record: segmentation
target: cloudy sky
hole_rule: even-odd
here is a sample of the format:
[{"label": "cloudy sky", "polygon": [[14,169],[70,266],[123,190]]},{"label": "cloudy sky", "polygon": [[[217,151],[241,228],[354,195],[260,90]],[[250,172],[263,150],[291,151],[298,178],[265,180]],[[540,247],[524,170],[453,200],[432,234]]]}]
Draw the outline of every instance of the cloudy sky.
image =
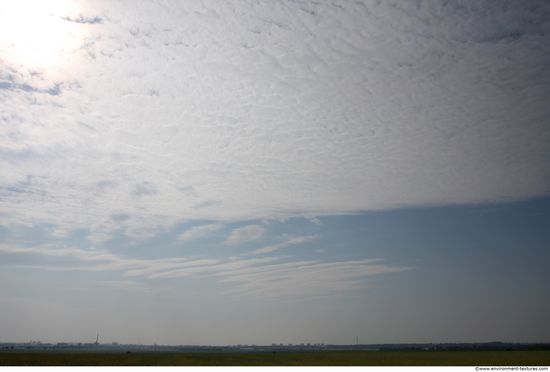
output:
[{"label": "cloudy sky", "polygon": [[550,245],[550,6],[547,1],[290,1],[63,0],[49,1],[1,1],[0,13],[0,342],[38,340],[45,342],[94,342],[98,332],[102,342],[214,345],[292,343],[374,343],[425,342],[549,342]]}]

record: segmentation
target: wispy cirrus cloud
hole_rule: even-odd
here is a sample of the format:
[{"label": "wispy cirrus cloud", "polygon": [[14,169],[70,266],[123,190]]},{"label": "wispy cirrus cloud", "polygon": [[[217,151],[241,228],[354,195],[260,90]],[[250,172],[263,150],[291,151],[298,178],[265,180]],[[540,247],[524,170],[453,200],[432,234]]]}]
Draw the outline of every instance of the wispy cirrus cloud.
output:
[{"label": "wispy cirrus cloud", "polygon": [[277,244],[264,247],[254,251],[250,254],[263,254],[272,252],[281,248],[287,247],[289,246],[306,242],[311,242],[323,236],[317,234],[315,235],[296,237],[292,238],[282,243]]},{"label": "wispy cirrus cloud", "polygon": [[[365,276],[399,272],[411,269],[410,267],[394,267],[381,264],[382,259],[370,259],[340,262],[302,261],[293,261],[287,256],[277,256],[258,258],[235,258],[222,260],[173,258],[150,260],[131,259],[101,251],[86,251],[74,248],[46,246],[27,248],[10,245],[0,245],[0,253],[10,256],[9,263],[5,263],[0,266],[47,270],[120,271],[122,276],[141,277],[145,280],[158,279],[180,279],[191,276],[216,278],[218,282],[234,284],[233,288],[222,293],[231,297],[286,298],[307,298],[337,295],[347,291],[357,290],[365,285]],[[157,287],[154,282],[142,283],[134,281],[124,280],[122,281],[97,281],[101,284],[120,289],[150,293],[170,290],[171,286]],[[295,238],[293,244],[313,239],[312,237]]]},{"label": "wispy cirrus cloud", "polygon": [[33,247],[21,247],[17,245],[0,244],[0,252],[10,257],[9,263],[5,260],[2,266],[9,267],[22,267],[49,270],[53,270],[70,271],[74,270],[97,271],[115,271],[132,272],[132,270],[148,270],[152,272],[184,266],[189,264],[188,260],[184,258],[175,258],[151,260],[128,258],[110,253],[104,250],[85,250],[72,247],[61,247],[53,245],[44,245]]},{"label": "wispy cirrus cloud", "polygon": [[142,268],[135,269],[127,271],[122,274],[124,276],[145,276],[153,279],[167,277],[179,277],[188,276],[194,273],[200,273],[206,270],[203,268],[219,264],[221,260],[209,259],[201,259],[182,262],[177,262],[177,258],[175,262],[168,260],[162,260],[148,265],[144,264]]},{"label": "wispy cirrus cloud", "polygon": [[215,273],[238,270],[252,266],[259,265],[279,260],[281,257],[264,257],[266,258],[244,259],[234,259],[219,261],[213,264],[204,265],[200,265],[192,267],[187,267],[179,269],[152,273],[147,277],[154,279],[184,277],[194,275],[214,275]]},{"label": "wispy cirrus cloud", "polygon": [[220,282],[238,283],[234,288],[223,293],[234,297],[286,298],[301,299],[332,296],[337,296],[345,292],[364,288],[366,284],[364,277],[388,273],[394,273],[413,269],[409,267],[392,267],[380,264],[384,260],[378,259],[364,259],[366,260],[326,263],[313,261],[297,262],[283,264],[269,265],[261,268],[248,268],[237,271],[221,272],[216,275],[225,277]]},{"label": "wispy cirrus cloud", "polygon": [[161,287],[148,285],[141,283],[125,280],[127,281],[97,281],[95,282],[109,287],[118,289],[144,293],[155,293],[167,291],[173,289],[173,287],[167,286]]}]

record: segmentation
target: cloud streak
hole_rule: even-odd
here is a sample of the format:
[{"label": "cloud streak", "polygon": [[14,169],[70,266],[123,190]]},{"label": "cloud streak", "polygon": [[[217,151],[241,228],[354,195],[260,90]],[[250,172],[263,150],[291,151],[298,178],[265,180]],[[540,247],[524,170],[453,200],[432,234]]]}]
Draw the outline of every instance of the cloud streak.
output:
[{"label": "cloud streak", "polygon": [[[0,245],[0,252],[6,256],[11,256],[10,263],[1,265],[8,268],[28,268],[59,271],[75,270],[94,271],[120,271],[122,276],[141,277],[145,279],[170,279],[190,277],[217,278],[218,283],[229,283],[234,287],[221,293],[230,297],[277,298],[291,299],[335,296],[365,287],[365,277],[387,273],[394,273],[412,269],[408,267],[393,267],[380,264],[382,259],[368,259],[352,261],[326,263],[319,261],[309,261],[281,262],[288,261],[288,257],[280,256],[247,259],[237,258],[222,260],[201,259],[197,260],[188,260],[184,258],[176,258],[149,260],[131,259],[101,251],[86,251],[74,248],[61,248],[48,246],[25,248],[12,245]],[[119,289],[149,293],[171,290],[170,286],[158,286],[151,282],[147,284],[126,280],[121,281],[99,281],[100,284]],[[295,244],[312,239],[312,237],[290,239],[286,245]],[[41,264],[31,263],[37,261]]]},{"label": "cloud streak", "polygon": [[277,244],[264,247],[259,249],[252,252],[252,254],[259,254],[270,253],[276,250],[293,245],[313,241],[321,237],[321,235],[316,234],[318,235],[314,235],[299,237],[292,238],[282,243]]},{"label": "cloud streak", "polygon": [[98,283],[112,288],[131,291],[143,293],[156,293],[166,291],[173,289],[172,287],[156,287],[145,285],[144,284],[132,281],[95,281]]},{"label": "cloud streak", "polygon": [[261,269],[246,269],[236,272],[224,272],[217,274],[226,277],[220,282],[238,283],[236,287],[223,293],[235,297],[283,298],[304,299],[333,296],[366,287],[364,277],[374,275],[399,272],[412,269],[408,267],[390,267],[383,265],[371,265],[382,260],[376,259],[369,260],[327,263],[311,262],[296,262],[291,264],[271,265]]}]

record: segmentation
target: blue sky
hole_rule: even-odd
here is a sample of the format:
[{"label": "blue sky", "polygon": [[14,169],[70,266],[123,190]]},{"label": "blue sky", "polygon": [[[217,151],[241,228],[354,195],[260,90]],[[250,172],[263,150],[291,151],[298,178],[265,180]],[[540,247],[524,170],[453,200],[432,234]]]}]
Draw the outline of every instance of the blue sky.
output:
[{"label": "blue sky", "polygon": [[0,8],[0,296],[4,316],[0,341],[93,342],[98,332],[104,342],[186,344],[355,343],[428,342],[548,342],[549,247],[550,97],[549,51],[550,9],[544,1],[380,2],[241,1],[231,4],[221,1],[70,1],[1,3]]}]

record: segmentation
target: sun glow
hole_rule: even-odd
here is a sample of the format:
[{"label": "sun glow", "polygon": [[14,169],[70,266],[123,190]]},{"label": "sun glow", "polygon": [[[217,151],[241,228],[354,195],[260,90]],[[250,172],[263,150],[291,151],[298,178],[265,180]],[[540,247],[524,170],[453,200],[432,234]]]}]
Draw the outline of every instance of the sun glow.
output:
[{"label": "sun glow", "polygon": [[50,1],[36,0],[0,0],[0,56],[4,61],[14,65],[22,65],[28,68],[43,68],[60,67],[67,58],[67,53],[73,53],[78,47],[81,39],[80,30],[83,26],[72,20],[70,15],[78,13],[77,5],[71,1],[61,0]]}]

